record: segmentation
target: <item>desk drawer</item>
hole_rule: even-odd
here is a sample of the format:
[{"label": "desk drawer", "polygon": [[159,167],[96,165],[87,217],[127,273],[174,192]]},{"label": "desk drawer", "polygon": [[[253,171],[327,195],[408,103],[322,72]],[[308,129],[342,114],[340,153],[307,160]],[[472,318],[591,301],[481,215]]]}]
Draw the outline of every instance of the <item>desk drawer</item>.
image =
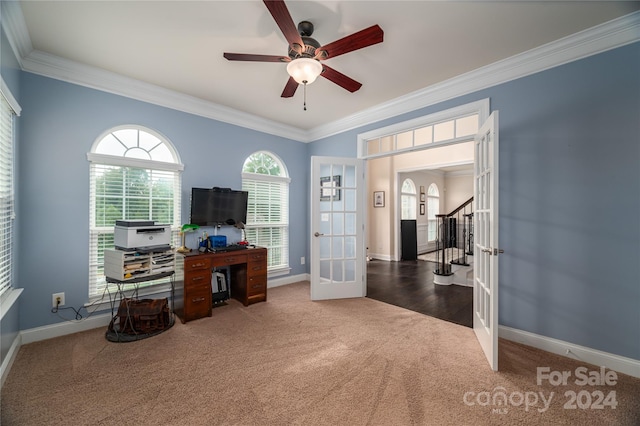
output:
[{"label": "desk drawer", "polygon": [[267,299],[266,293],[261,293],[263,294],[258,294],[249,296],[245,305],[246,306],[256,303],[266,301]]},{"label": "desk drawer", "polygon": [[200,289],[196,291],[191,291],[185,294],[184,304],[185,306],[184,313],[185,311],[185,321],[200,318],[206,316],[211,316],[211,298],[212,296],[210,290],[208,289]]},{"label": "desk drawer", "polygon": [[244,254],[240,254],[226,253],[221,255],[217,255],[213,260],[213,266],[225,266],[229,265],[242,264],[247,262],[247,256]]},{"label": "desk drawer", "polygon": [[185,274],[184,280],[184,284],[186,289],[190,290],[198,288],[209,288],[211,281],[211,272],[210,268],[205,270],[201,270],[191,271]]},{"label": "desk drawer", "polygon": [[252,276],[266,274],[267,272],[267,266],[266,262],[252,262],[254,261],[247,263],[247,272],[248,276]]},{"label": "desk drawer", "polygon": [[205,270],[203,269],[211,270],[211,259],[209,258],[200,257],[196,259],[192,259],[186,258],[184,261],[184,267],[185,273],[192,270]]},{"label": "desk drawer", "polygon": [[247,293],[249,297],[253,295],[266,293],[267,283],[267,275],[261,275],[259,276],[247,277]]},{"label": "desk drawer", "polygon": [[248,262],[266,262],[267,254],[266,255],[266,250],[262,250],[256,249],[256,250],[249,254],[248,255]]}]

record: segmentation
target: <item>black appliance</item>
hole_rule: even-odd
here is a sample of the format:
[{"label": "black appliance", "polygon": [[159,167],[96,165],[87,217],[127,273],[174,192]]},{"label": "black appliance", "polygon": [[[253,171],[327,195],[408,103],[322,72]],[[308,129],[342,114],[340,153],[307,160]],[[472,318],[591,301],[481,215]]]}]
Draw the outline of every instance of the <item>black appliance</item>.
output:
[{"label": "black appliance", "polygon": [[190,223],[202,226],[216,226],[224,224],[231,225],[241,222],[246,224],[248,197],[248,192],[216,187],[211,189],[201,188],[192,188],[191,201],[191,218]]},{"label": "black appliance", "polygon": [[401,260],[417,260],[417,229],[416,220],[401,220]]}]

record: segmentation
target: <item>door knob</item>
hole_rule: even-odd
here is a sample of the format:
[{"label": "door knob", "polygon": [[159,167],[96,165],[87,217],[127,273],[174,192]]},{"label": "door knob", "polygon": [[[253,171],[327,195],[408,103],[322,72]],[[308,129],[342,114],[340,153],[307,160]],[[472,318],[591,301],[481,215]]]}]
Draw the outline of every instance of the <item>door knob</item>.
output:
[{"label": "door knob", "polygon": [[482,248],[481,252],[486,252],[490,254],[491,255],[497,255],[503,253],[504,253],[504,251],[503,249],[491,248]]},{"label": "door knob", "polygon": [[322,236],[324,235],[323,233],[315,232],[314,235],[316,237]]}]

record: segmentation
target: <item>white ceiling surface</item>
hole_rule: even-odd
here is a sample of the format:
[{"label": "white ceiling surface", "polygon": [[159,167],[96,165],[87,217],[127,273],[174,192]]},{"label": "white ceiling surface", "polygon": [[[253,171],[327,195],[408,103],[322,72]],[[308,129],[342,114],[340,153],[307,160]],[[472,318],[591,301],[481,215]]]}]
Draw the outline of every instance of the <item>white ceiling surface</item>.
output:
[{"label": "white ceiling surface", "polygon": [[364,84],[358,92],[350,93],[322,77],[307,87],[307,111],[303,111],[303,90],[300,86],[293,98],[286,99],[279,97],[288,78],[286,64],[227,61],[222,52],[287,55],[287,42],[263,3],[259,1],[23,1],[21,6],[32,47],[35,51],[109,71],[183,94],[305,131],[325,125],[454,77],[638,10],[640,2],[547,1],[537,2],[515,1],[471,2],[449,1],[286,1],[294,23],[309,19],[315,26],[314,38],[323,45],[375,24],[381,25],[385,42],[327,60],[327,65]]}]

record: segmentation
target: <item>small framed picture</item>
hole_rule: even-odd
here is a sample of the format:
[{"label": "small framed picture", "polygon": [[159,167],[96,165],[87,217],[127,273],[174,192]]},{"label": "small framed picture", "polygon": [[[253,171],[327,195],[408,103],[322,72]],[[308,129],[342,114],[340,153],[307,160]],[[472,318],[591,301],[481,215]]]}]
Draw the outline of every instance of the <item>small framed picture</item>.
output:
[{"label": "small framed picture", "polygon": [[424,186],[420,186],[420,194],[424,194],[425,192],[425,188]]},{"label": "small framed picture", "polygon": [[425,193],[420,193],[420,202],[425,202]]},{"label": "small framed picture", "polygon": [[334,201],[339,201],[341,196],[340,189],[336,189],[340,186],[341,176],[337,175],[332,177],[325,176],[320,178],[321,193],[320,201],[329,201],[333,198]]},{"label": "small framed picture", "polygon": [[385,195],[384,191],[374,191],[373,196],[373,206],[376,207],[384,207],[385,203]]},{"label": "small framed picture", "polygon": [[420,204],[420,215],[425,215],[425,204]]}]

